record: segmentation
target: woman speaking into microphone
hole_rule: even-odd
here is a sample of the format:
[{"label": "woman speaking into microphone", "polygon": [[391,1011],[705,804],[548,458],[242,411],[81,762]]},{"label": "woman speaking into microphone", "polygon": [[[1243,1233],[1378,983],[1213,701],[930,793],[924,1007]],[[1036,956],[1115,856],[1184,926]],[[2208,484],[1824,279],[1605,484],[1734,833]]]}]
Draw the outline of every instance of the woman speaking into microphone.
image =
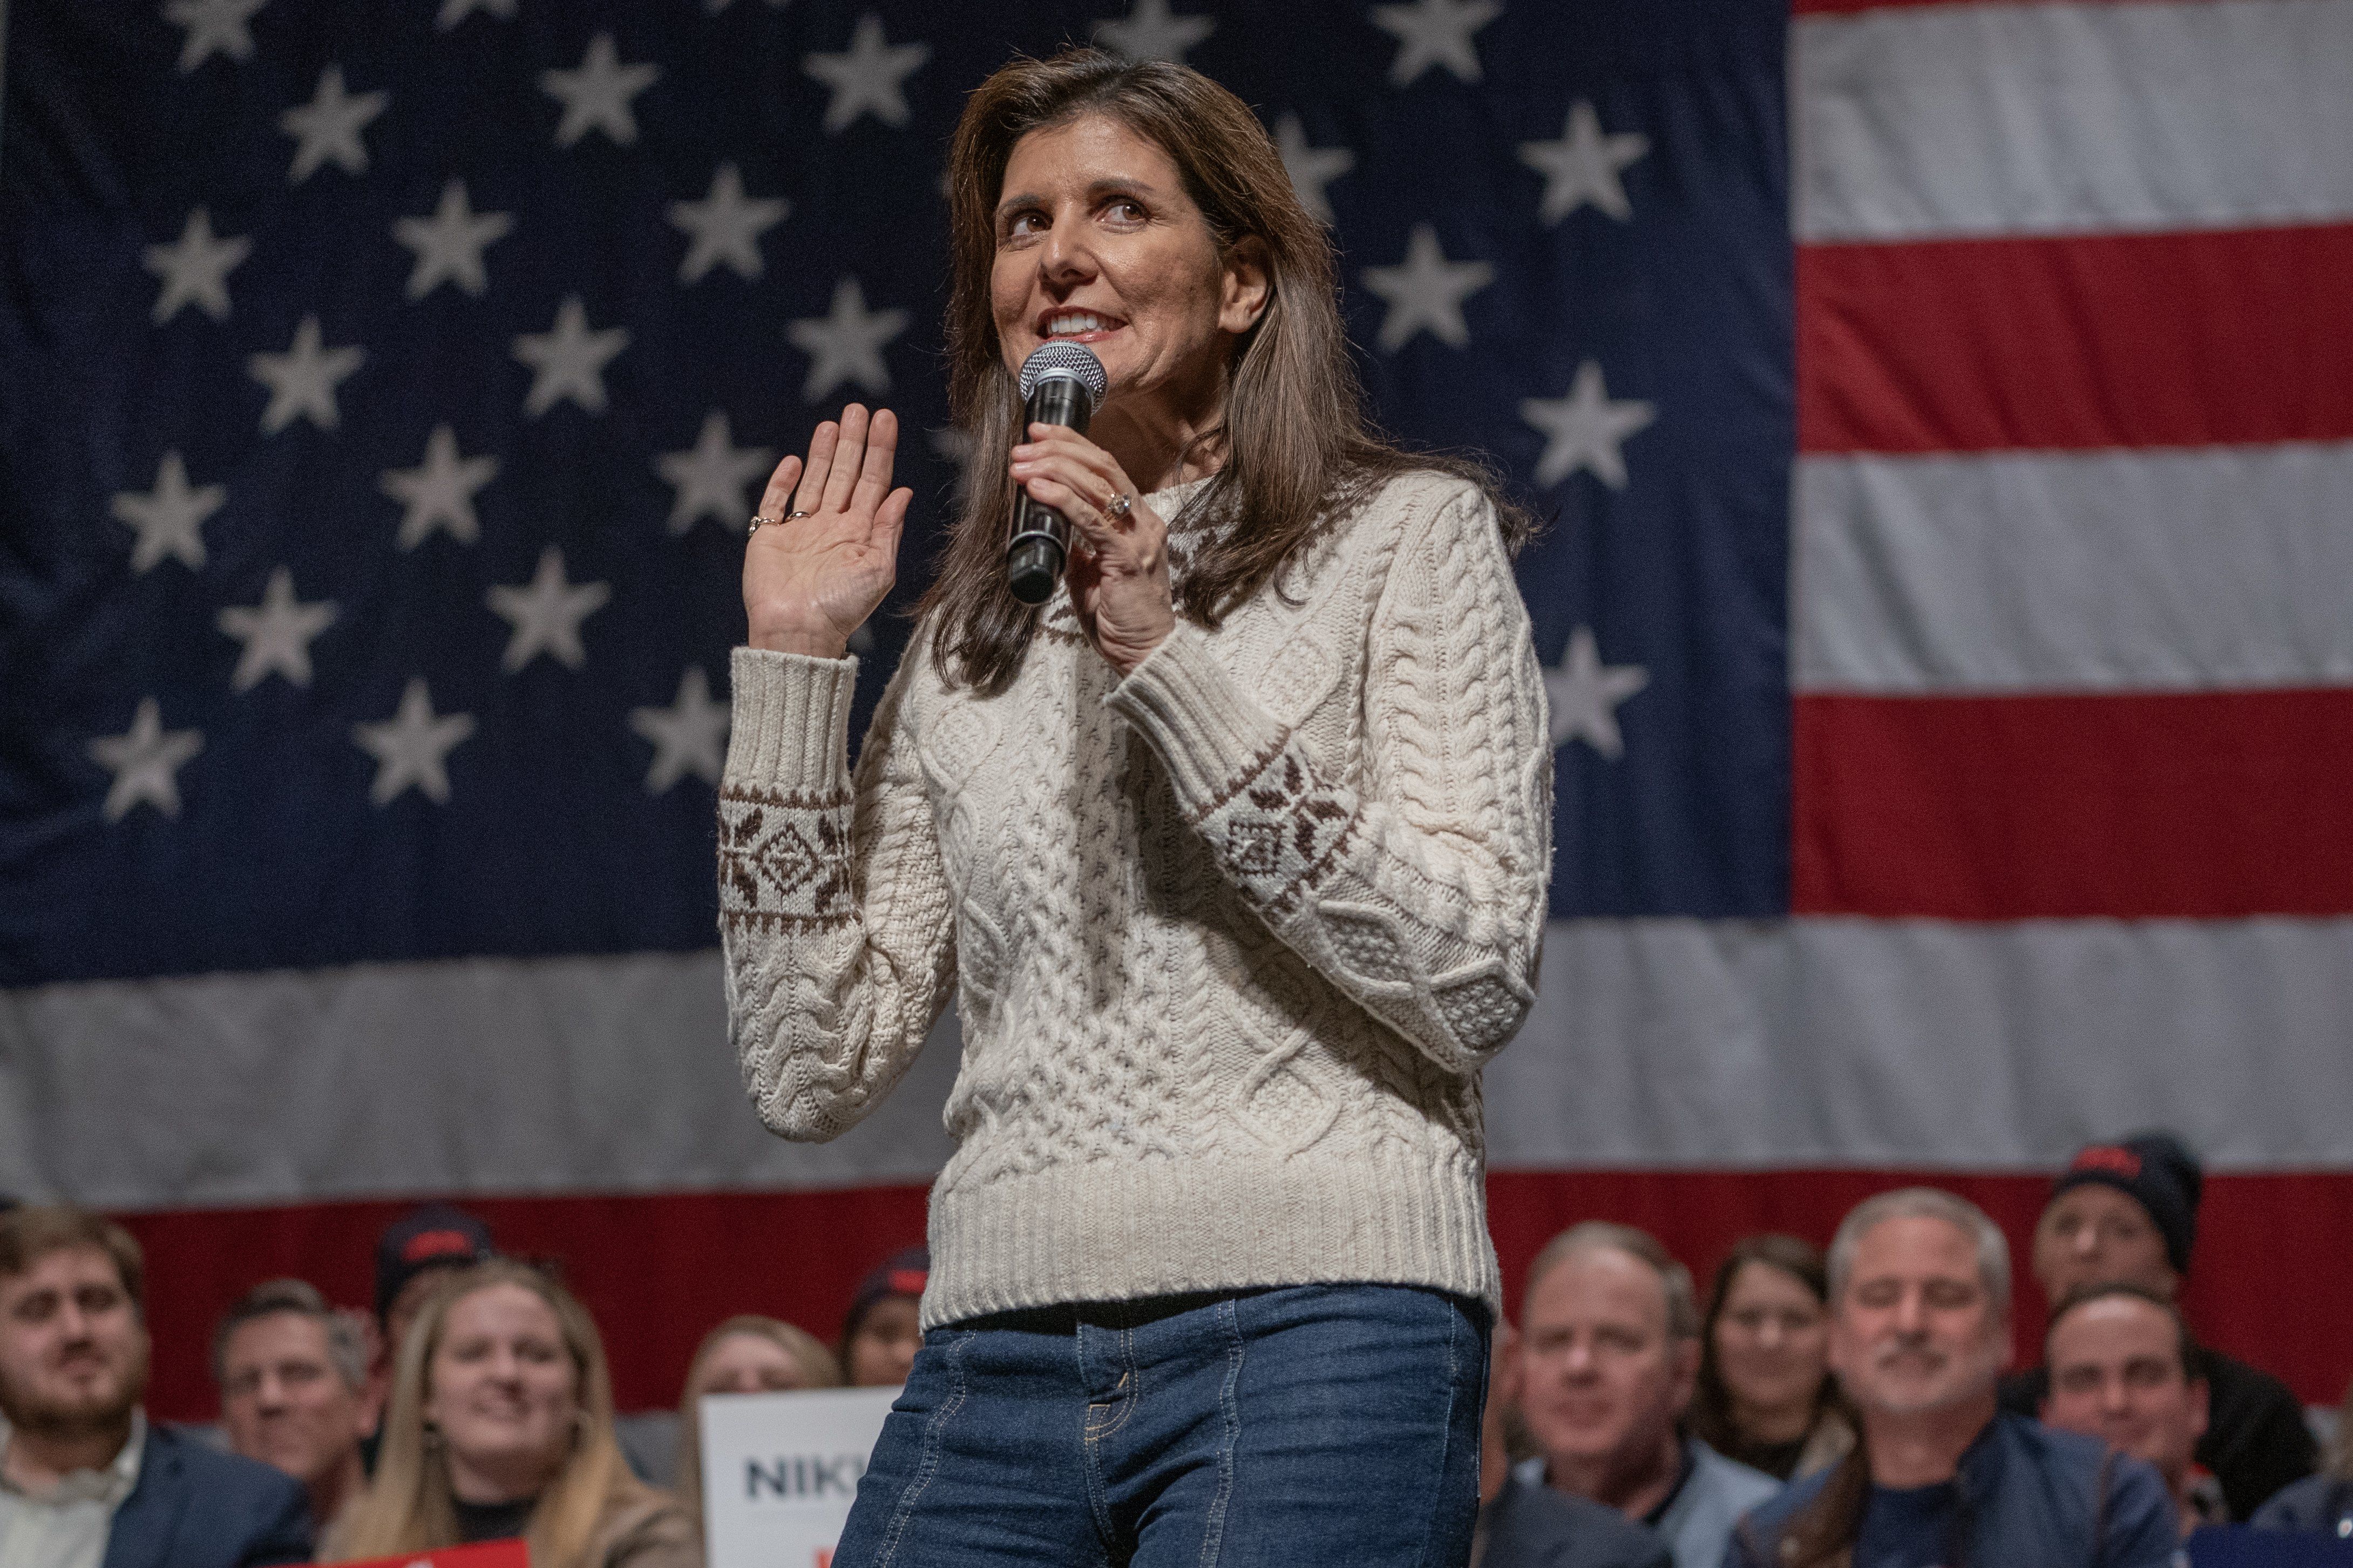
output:
[{"label": "woman speaking into microphone", "polygon": [[[857,669],[846,641],[890,590],[909,491],[892,489],[895,418],[852,405],[769,482],[744,566],[750,646],[733,656],[733,731],[721,801],[720,884],[732,1031],[750,1097],[776,1132],[822,1141],[858,1122],[899,1081],[953,994],[965,1045],[945,1118],[956,1148],[931,1194],[924,1342],[862,1481],[836,1564],[1449,1564],[1470,1550],[1488,1337],[1500,1290],[1485,1223],[1480,1071],[1530,1007],[1546,910],[1552,768],[1538,668],[1508,560],[1525,521],[1472,467],[1403,454],[1371,430],[1345,349],[1328,237],[1296,198],[1276,148],[1242,102],[1190,68],[1082,51],[1007,65],[972,95],[951,145],[953,408],[975,443],[976,481],[851,774],[845,733]],[[1099,358],[1110,388],[1086,435],[1024,420],[1017,374],[1038,348],[1070,341]],[[1006,557],[1017,489],[1071,525],[1064,584],[1035,608],[1008,588]]]}]

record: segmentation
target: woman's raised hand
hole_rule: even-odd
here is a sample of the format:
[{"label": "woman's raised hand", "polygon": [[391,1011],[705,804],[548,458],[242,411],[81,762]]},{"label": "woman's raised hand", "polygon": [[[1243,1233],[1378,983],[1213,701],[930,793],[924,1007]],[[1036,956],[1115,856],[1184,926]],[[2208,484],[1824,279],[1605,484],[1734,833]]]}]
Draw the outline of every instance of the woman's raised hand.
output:
[{"label": "woman's raised hand", "polygon": [[1107,451],[1067,427],[1039,423],[1029,426],[1029,441],[1013,448],[1011,476],[1039,503],[1054,510],[1071,522],[1074,534],[1066,571],[1066,583],[1077,617],[1098,649],[1124,677],[1148,657],[1175,626],[1164,521],[1142,501],[1139,491]]},{"label": "woman's raised hand", "polygon": [[851,404],[839,421],[820,424],[813,435],[807,459],[787,456],[772,474],[758,510],[765,522],[749,537],[744,568],[743,589],[752,647],[828,658],[842,658],[850,636],[878,608],[895,581],[895,557],[913,490],[891,488],[898,429],[894,414]]}]

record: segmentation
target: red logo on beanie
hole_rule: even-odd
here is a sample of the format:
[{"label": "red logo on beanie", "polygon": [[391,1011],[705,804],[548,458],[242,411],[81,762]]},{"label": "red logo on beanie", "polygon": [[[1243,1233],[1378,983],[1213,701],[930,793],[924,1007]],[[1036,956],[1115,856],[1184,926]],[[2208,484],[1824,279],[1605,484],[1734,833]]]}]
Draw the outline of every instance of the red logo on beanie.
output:
[{"label": "red logo on beanie", "polygon": [[2142,1173],[2142,1161],[2137,1153],[2126,1148],[2112,1145],[2092,1145],[2084,1149],[2076,1155],[2070,1167],[2073,1172],[2102,1172],[2116,1175],[2126,1181],[2137,1181]]},{"label": "red logo on beanie", "polygon": [[414,1264],[434,1258],[451,1256],[471,1256],[475,1249],[471,1238],[464,1232],[453,1229],[422,1231],[408,1240],[403,1247],[401,1257],[404,1263]]},{"label": "red logo on beanie", "polygon": [[914,1269],[894,1269],[888,1274],[887,1282],[892,1293],[903,1295],[919,1296],[923,1292],[927,1279],[926,1271]]}]

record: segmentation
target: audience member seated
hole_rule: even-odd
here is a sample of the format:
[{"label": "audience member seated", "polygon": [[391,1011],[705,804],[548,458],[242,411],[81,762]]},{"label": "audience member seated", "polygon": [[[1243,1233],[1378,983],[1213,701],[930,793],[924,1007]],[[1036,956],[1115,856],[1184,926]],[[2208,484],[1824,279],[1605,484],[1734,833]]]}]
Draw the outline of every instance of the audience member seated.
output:
[{"label": "audience member seated", "polygon": [[1509,1322],[1496,1325],[1482,1440],[1480,1482],[1481,1505],[1471,1568],[1672,1568],[1672,1556],[1660,1535],[1603,1505],[1512,1473],[1504,1413],[1518,1405],[1522,1372],[1516,1336]]},{"label": "audience member seated", "polygon": [[386,1363],[397,1363],[406,1330],[448,1271],[470,1267],[497,1256],[491,1234],[481,1219],[444,1203],[419,1206],[386,1226],[376,1245],[375,1307]]},{"label": "audience member seated", "polygon": [[2353,1388],[2349,1388],[2337,1419],[2334,1438],[2320,1471],[2283,1489],[2258,1510],[2252,1522],[2256,1528],[2322,1534],[2341,1541],[2353,1541]]},{"label": "audience member seated", "polygon": [[2207,1426],[2208,1387],[2196,1369],[2196,1347],[2176,1306],[2137,1285],[2117,1283],[2088,1288],[2064,1300],[2048,1324],[2043,1346],[2050,1388],[2040,1414],[2046,1425],[2094,1436],[2153,1466],[2175,1500],[2180,1531],[2185,1536],[2201,1526],[2231,1522],[2215,1479],[2194,1462],[2194,1447]]},{"label": "audience member seated", "polygon": [[[2174,1135],[2154,1131],[2080,1150],[2059,1180],[2037,1226],[2033,1268],[2049,1301],[2055,1303],[2094,1285],[2124,1281],[2173,1300],[2190,1265],[2202,1185],[2202,1169]],[[2217,1477],[2232,1520],[2244,1521],[2278,1489],[2314,1471],[2318,1453],[2298,1400],[2279,1379],[2210,1349],[2199,1352],[2210,1393],[2210,1422],[2195,1460]],[[2006,1381],[2002,1393],[2005,1407],[2020,1415],[2034,1414],[2048,1390],[2045,1370],[2039,1367]]]},{"label": "audience member seated", "polygon": [[699,1568],[702,1558],[691,1523],[679,1503],[630,1476],[614,1436],[612,1391],[600,1338],[586,1310],[561,1286],[527,1265],[495,1259],[444,1278],[417,1314],[398,1354],[376,1476],[329,1542],[325,1561],[348,1561],[492,1540],[524,1539],[536,1568]]},{"label": "audience member seated", "polygon": [[70,1207],[16,1207],[0,1216],[0,1563],[8,1568],[100,1568],[100,1564],[163,1564],[174,1568],[230,1568],[309,1561],[311,1535],[304,1494],[298,1483],[270,1467],[217,1450],[146,1420],[141,1406],[149,1368],[142,1254],[133,1237],[111,1221]]},{"label": "audience member seated", "polygon": [[744,1315],[723,1321],[704,1337],[691,1362],[678,1412],[676,1492],[699,1528],[703,1516],[700,1406],[706,1394],[767,1393],[839,1386],[841,1371],[832,1353],[813,1335],[797,1326],[769,1317]]},{"label": "audience member seated", "polygon": [[1780,1482],[1722,1457],[1680,1426],[1693,1394],[1699,1352],[1697,1311],[1689,1272],[1647,1233],[1627,1226],[1589,1221],[1549,1241],[1531,1267],[1525,1301],[1520,1382],[1522,1415],[1539,1453],[1521,1468],[1525,1479],[1594,1500],[1652,1529],[1668,1542],[1677,1568],[1717,1568],[1736,1522],[1747,1510],[1780,1491]]},{"label": "audience member seated", "polygon": [[904,1384],[921,1343],[920,1300],[929,1273],[928,1249],[919,1246],[895,1252],[860,1280],[846,1315],[839,1344],[844,1380],[849,1386],[900,1386]]},{"label": "audience member seated", "polygon": [[215,1332],[212,1370],[221,1394],[221,1428],[234,1452],[273,1466],[304,1485],[314,1528],[322,1533],[355,1497],[366,1480],[360,1445],[375,1431],[381,1401],[369,1375],[367,1342],[359,1315],[335,1310],[308,1282],[278,1279],[255,1287],[230,1308]]},{"label": "audience member seated", "polygon": [[2059,1432],[1999,1410],[1996,1384],[2010,1355],[2010,1268],[2002,1232],[1977,1207],[1944,1191],[1912,1187],[1866,1199],[1842,1223],[1829,1253],[1831,1365],[1857,1414],[1861,1442],[1838,1466],[1799,1482],[1743,1521],[1725,1568],[1814,1568],[1846,1563],[1879,1568],[2168,1568],[2179,1542],[2172,1504],[2150,1467],[2078,1434]]},{"label": "audience member seated", "polygon": [[1794,1236],[1763,1235],[1737,1242],[1715,1273],[1703,1319],[1700,1362],[1688,1425],[1694,1435],[1728,1458],[1785,1481],[1828,1468],[1853,1447],[1854,1430],[1827,1363],[1828,1319],[1826,1274],[1821,1250]]}]

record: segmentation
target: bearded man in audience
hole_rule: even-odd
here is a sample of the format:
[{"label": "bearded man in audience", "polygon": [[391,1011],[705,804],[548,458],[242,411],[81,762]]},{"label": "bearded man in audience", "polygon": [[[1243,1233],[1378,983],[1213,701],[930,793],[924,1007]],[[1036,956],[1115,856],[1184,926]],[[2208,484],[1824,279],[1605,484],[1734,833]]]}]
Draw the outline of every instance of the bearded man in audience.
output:
[{"label": "bearded man in audience", "polygon": [[135,1240],[114,1223],[73,1208],[25,1206],[0,1216],[0,1413],[8,1424],[0,1456],[0,1568],[121,1568],[132,1563],[186,1568],[234,1568],[310,1561],[311,1538],[302,1489],[279,1471],[148,1423],[142,1409],[151,1347],[143,1316],[143,1259]]},{"label": "bearded man in audience", "polygon": [[276,1279],[256,1286],[230,1308],[215,1333],[213,1372],[221,1394],[221,1426],[235,1452],[275,1467],[304,1486],[315,1531],[323,1535],[366,1480],[361,1445],[375,1432],[382,1402],[369,1374],[367,1340],[356,1315],[335,1310],[315,1288],[299,1279]]},{"label": "bearded man in audience", "polygon": [[1909,1188],[1866,1199],[1841,1224],[1827,1259],[1831,1309],[1831,1363],[1859,1417],[1860,1444],[1840,1465],[1801,1481],[1742,1521],[1725,1568],[1825,1568],[1837,1563],[1902,1568],[2169,1568],[2179,1542],[2171,1501],[2152,1468],[2098,1442],[2000,1412],[1995,1385],[2010,1355],[2010,1259],[2003,1234],[1975,1205],[1936,1189]]},{"label": "bearded man in audience", "polygon": [[1672,1552],[1675,1568],[1715,1568],[1741,1513],[1782,1489],[1776,1479],[1727,1459],[1681,1427],[1694,1391],[1699,1352],[1699,1317],[1690,1274],[1655,1238],[1633,1227],[1590,1221],[1548,1242],[1531,1267],[1519,1356],[1524,1420],[1540,1452],[1523,1468],[1523,1479],[1601,1503],[1657,1531]]},{"label": "bearded man in audience", "polygon": [[2044,1337],[2050,1391],[2041,1411],[2046,1425],[2094,1436],[2153,1466],[2175,1500],[2182,1533],[2230,1521],[2216,1479],[2194,1461],[2194,1449],[2208,1426],[2209,1388],[2197,1365],[2198,1352],[2183,1319],[2171,1302],[2137,1285],[2113,1284],[2090,1288],[2062,1302]]}]

